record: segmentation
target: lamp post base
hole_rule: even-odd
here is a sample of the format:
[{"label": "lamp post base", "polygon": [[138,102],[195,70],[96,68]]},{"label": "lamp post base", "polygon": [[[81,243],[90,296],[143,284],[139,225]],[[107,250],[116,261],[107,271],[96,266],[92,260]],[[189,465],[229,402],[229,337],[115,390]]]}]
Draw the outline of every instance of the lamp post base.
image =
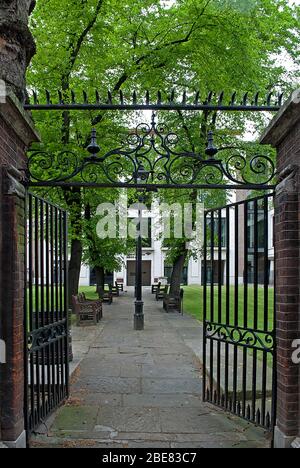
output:
[{"label": "lamp post base", "polygon": [[144,302],[142,301],[136,301],[135,304],[134,326],[134,330],[141,331],[139,330],[144,330],[144,315],[143,310]]}]

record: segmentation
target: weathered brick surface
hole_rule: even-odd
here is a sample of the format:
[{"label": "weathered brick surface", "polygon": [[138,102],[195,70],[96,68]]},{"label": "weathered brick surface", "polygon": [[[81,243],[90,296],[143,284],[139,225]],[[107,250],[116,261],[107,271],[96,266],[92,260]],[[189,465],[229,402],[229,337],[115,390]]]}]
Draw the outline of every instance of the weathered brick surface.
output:
[{"label": "weathered brick surface", "polygon": [[26,154],[27,146],[33,141],[38,141],[38,136],[34,131],[31,121],[14,95],[9,90],[5,104],[0,104],[0,338],[6,341],[6,363],[0,365],[0,439],[13,442],[17,440],[24,430],[24,321],[25,239],[25,202],[24,189],[20,186],[15,190],[19,183],[17,180],[11,185],[11,189],[8,193],[9,180],[8,171],[16,169],[20,171],[26,167]]},{"label": "weathered brick surface", "polygon": [[[1,439],[6,440],[16,440],[24,429],[23,413],[24,409],[24,339],[24,267],[25,261],[24,256],[24,222],[24,201],[16,196],[5,195],[4,190],[6,181],[5,168],[9,167],[22,168],[26,165],[25,146],[4,121],[0,120],[0,152],[1,186],[0,221],[0,246],[1,250],[0,265],[0,336],[5,339],[7,348],[7,363],[0,366],[0,393],[1,415]],[[23,230],[19,230],[22,225]]]},{"label": "weathered brick surface", "polygon": [[292,361],[292,357],[294,350],[292,341],[300,339],[300,203],[300,104],[293,94],[275,117],[261,139],[262,144],[270,144],[277,149],[277,163],[280,180],[276,195],[275,218],[276,277],[276,299],[278,382],[276,445],[280,448],[289,447],[294,439],[300,435],[300,365]]},{"label": "weathered brick surface", "polygon": [[[296,192],[292,193],[287,190],[278,191],[276,199],[276,211],[275,218],[276,224],[275,241],[277,260],[276,274],[277,290],[276,296],[277,302],[277,344],[278,364],[277,368],[278,374],[278,403],[277,412],[279,429],[288,437],[297,436],[299,432],[300,411],[299,402],[300,387],[299,382],[299,365],[292,362],[292,355],[293,351],[292,344],[294,340],[300,338],[300,244],[299,240],[300,218],[300,171],[296,176]],[[300,121],[278,146],[278,167],[280,173],[289,165],[299,166],[300,146]]]}]

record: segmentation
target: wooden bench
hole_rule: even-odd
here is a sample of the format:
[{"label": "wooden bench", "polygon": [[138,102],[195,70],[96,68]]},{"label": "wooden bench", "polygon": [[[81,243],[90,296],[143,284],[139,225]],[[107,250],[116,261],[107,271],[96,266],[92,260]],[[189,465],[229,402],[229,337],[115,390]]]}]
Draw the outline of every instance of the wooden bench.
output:
[{"label": "wooden bench", "polygon": [[101,299],[103,303],[108,303],[110,306],[113,302],[113,299],[112,286],[109,286],[108,289],[104,288],[104,291],[102,288],[98,288],[98,294],[100,301]]},{"label": "wooden bench", "polygon": [[184,291],[182,288],[179,295],[174,295],[166,294],[163,299],[163,306],[164,310],[169,314],[170,310],[174,310],[178,312],[179,313],[183,313],[183,301]]},{"label": "wooden bench", "polygon": [[111,290],[114,297],[119,297],[120,293],[117,283],[115,281],[115,285],[113,286],[114,285],[109,285],[111,286]]},{"label": "wooden bench", "polygon": [[77,320],[77,326],[97,325],[98,321],[99,313],[99,307],[96,303],[88,302],[81,302],[78,296],[72,296],[72,306],[73,312],[76,316]]},{"label": "wooden bench", "polygon": [[97,300],[87,299],[85,293],[80,293],[78,296],[80,302],[85,303],[89,303],[96,304],[98,312],[98,321],[100,321],[103,317],[103,304],[101,300],[99,299]]},{"label": "wooden bench", "polygon": [[151,292],[152,294],[156,294],[158,288],[160,287],[161,283],[156,283],[158,284],[153,284],[151,288]]},{"label": "wooden bench", "polygon": [[116,282],[116,286],[118,287],[119,292],[124,292],[124,286],[123,282],[117,280]]},{"label": "wooden bench", "polygon": [[156,292],[156,301],[158,301],[163,300],[165,295],[168,294],[169,287],[168,285],[163,287],[163,289],[160,284]]}]

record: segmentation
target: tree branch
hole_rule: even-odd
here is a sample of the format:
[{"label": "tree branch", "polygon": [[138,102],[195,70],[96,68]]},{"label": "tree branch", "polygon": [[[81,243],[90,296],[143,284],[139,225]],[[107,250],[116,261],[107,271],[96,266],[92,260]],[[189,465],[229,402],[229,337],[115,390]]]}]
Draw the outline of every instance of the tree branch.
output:
[{"label": "tree branch", "polygon": [[[62,75],[61,79],[63,92],[68,92],[70,85],[70,76],[73,69],[81,48],[87,36],[92,29],[96,22],[102,6],[104,1],[105,0],[98,0],[94,15],[89,22],[78,38],[75,44],[71,43],[68,48],[71,49],[71,53],[67,69],[65,71]],[[63,119],[62,128],[62,140],[63,144],[68,144],[70,137],[70,113],[66,110],[62,115],[62,121]]]},{"label": "tree branch", "polygon": [[190,131],[187,125],[186,125],[184,117],[181,111],[179,110],[177,110],[177,112],[182,123],[183,128],[186,134],[190,144],[192,152],[194,152],[195,154],[196,149],[194,143],[192,139],[192,136]]}]

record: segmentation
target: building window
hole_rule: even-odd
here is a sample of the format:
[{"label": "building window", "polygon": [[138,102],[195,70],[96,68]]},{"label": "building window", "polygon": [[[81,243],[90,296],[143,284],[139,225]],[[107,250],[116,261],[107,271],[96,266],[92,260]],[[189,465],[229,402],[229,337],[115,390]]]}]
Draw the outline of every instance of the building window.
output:
[{"label": "building window", "polygon": [[[168,285],[169,283],[170,285],[173,268],[172,266],[165,266],[164,269],[164,277],[168,279]],[[188,285],[188,267],[184,267],[182,274],[181,284],[182,283],[184,285]]]},{"label": "building window", "polygon": [[[226,262],[222,260],[221,263],[217,260],[213,262],[213,269],[211,263],[212,262],[208,262],[207,267],[207,284],[211,284],[213,279],[213,284],[219,284],[219,279],[220,271],[221,269],[221,280],[220,284],[224,286],[225,276],[225,270]],[[202,263],[202,286],[204,283],[204,266]]]},{"label": "building window", "polygon": [[[114,274],[113,272],[107,272],[106,270],[105,274],[105,278],[104,280],[105,284],[113,284]],[[96,286],[97,282],[96,278],[96,274],[95,269],[91,269],[90,272],[90,286]]]},{"label": "building window", "polygon": [[[259,212],[258,210],[257,221],[257,235],[258,249],[264,249],[265,245],[265,227],[264,212],[260,210]],[[255,239],[255,230],[256,228],[255,224],[254,213],[249,213],[248,222],[248,248],[250,249],[254,249]]]},{"label": "building window", "polygon": [[[226,218],[222,218],[221,221],[221,247],[224,248],[226,247]],[[219,218],[215,218],[214,221],[214,237],[213,235],[214,241],[214,245],[215,247],[219,247]],[[208,218],[207,223],[207,243],[210,248],[211,245],[212,236],[211,227],[211,220],[212,219]]]}]

